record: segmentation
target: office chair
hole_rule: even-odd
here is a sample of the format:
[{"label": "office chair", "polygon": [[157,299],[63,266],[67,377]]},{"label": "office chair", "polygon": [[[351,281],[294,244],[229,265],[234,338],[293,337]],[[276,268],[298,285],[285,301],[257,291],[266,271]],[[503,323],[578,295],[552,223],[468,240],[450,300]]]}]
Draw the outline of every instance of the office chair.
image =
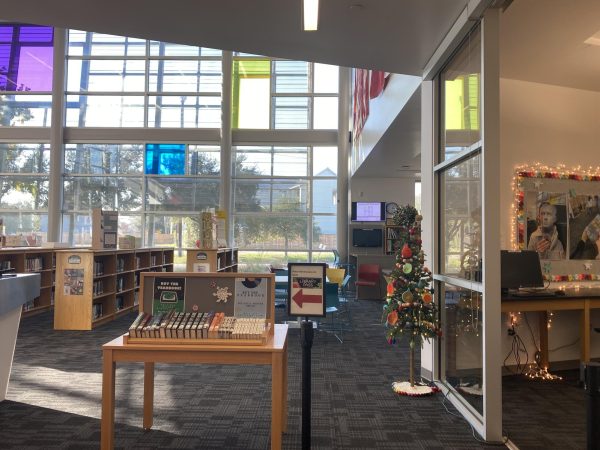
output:
[{"label": "office chair", "polygon": [[363,298],[361,295],[361,287],[370,287],[378,289],[378,299],[382,299],[381,284],[380,280],[381,276],[381,268],[379,264],[359,264],[358,271],[357,280],[355,281],[355,285],[357,289],[357,298],[359,299]]}]

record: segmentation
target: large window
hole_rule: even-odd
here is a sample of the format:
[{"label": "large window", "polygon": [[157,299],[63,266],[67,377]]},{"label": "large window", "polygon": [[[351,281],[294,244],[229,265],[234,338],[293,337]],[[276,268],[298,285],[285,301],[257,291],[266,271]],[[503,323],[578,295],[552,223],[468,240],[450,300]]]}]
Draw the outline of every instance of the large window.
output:
[{"label": "large window", "polygon": [[482,240],[482,146],[480,99],[481,59],[480,32],[477,28],[472,31],[458,51],[442,71],[439,77],[439,88],[441,103],[439,163],[435,168],[439,188],[438,237],[437,271],[434,275],[438,297],[442,310],[443,334],[445,338],[441,341],[443,358],[442,379],[476,416],[483,417],[483,329]]},{"label": "large window", "polygon": [[[337,177],[337,135],[315,129],[338,130],[339,67],[285,60],[170,43],[74,30],[65,31],[64,67],[52,67],[56,59],[53,28],[24,25],[2,24],[0,28],[0,217],[4,218],[8,233],[35,233],[45,241],[49,224],[61,223],[60,240],[76,245],[91,244],[91,210],[97,208],[119,211],[119,233],[142,238],[144,245],[167,245],[182,249],[197,244],[199,212],[227,207],[230,243],[241,247],[249,269],[265,269],[261,261],[285,264],[287,260],[332,259],[336,247]],[[53,71],[64,74],[64,104],[56,102],[65,123],[50,123]],[[31,126],[31,138],[19,142],[8,127]],[[60,210],[46,215],[51,193],[61,192]],[[51,164],[62,164],[59,181],[47,173]],[[232,91],[231,104],[221,104],[224,86]],[[52,154],[48,141],[64,135],[63,142],[53,142]],[[232,118],[233,134],[228,126],[222,114]],[[54,133],[43,127],[64,128],[64,132]],[[238,134],[238,130],[253,128],[256,132]],[[222,77],[231,70],[231,81]],[[223,161],[231,162],[230,167],[222,167]]]},{"label": "large window", "polygon": [[232,123],[234,128],[285,129],[338,129],[338,111],[339,71],[338,67],[307,62],[274,60],[262,57],[237,54],[234,59],[233,76],[233,94]]},{"label": "large window", "polygon": [[[89,127],[215,128],[220,128],[222,72],[222,51],[216,50],[95,33],[70,30],[69,35],[67,74],[67,103],[66,126]],[[108,109],[112,114],[105,114]]]},{"label": "large window", "polygon": [[[270,258],[278,258],[276,254],[284,260],[307,261],[311,253],[336,248],[337,160],[337,147],[328,147],[239,146],[234,149],[233,203],[233,221],[235,242],[240,248],[262,252]],[[243,253],[240,258],[241,262],[251,264],[244,259]],[[313,259],[321,258],[320,254]]]},{"label": "large window", "polygon": [[0,217],[4,218],[7,234],[30,236],[29,242],[38,243],[33,235],[37,235],[40,241],[46,241],[47,223],[48,191],[48,173],[50,148],[48,144],[40,143],[0,143]]},{"label": "large window", "polygon": [[7,24],[0,24],[0,127],[31,126],[50,126],[52,81],[53,77],[53,28],[31,25]]},{"label": "large window", "polygon": [[[219,204],[219,148],[215,146],[174,144],[135,144],[67,144],[65,150],[65,167],[63,205],[63,240],[78,245],[88,245],[91,241],[91,210],[98,207],[119,211],[119,233],[141,237],[145,235],[145,241],[154,245],[193,245],[195,238],[192,231],[197,229],[197,212],[210,208],[217,208]],[[171,239],[162,235],[173,234]]]}]

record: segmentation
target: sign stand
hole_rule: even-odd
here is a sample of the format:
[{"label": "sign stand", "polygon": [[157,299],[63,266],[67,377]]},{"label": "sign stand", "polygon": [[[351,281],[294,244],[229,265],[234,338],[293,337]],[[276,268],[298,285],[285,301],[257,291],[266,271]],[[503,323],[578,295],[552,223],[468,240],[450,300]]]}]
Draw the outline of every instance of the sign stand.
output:
[{"label": "sign stand", "polygon": [[314,335],[313,323],[306,316],[301,325],[302,366],[302,449],[307,450],[311,448],[311,352]]},{"label": "sign stand", "polygon": [[302,449],[307,450],[311,448],[311,353],[314,337],[314,329],[310,317],[325,317],[326,313],[325,295],[326,273],[326,265],[322,263],[288,263],[288,315],[304,319],[301,324],[302,368]]}]

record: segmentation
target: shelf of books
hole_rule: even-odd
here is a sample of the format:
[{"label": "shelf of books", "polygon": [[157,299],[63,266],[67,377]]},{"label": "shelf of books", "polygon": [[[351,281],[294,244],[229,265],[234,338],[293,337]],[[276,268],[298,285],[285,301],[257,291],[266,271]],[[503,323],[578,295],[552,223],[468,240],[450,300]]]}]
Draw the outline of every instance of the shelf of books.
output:
[{"label": "shelf of books", "polygon": [[143,273],[141,277],[140,302],[140,311],[124,340],[125,344],[178,345],[230,345],[234,346],[265,345],[273,334],[274,326],[274,274],[240,273],[187,273]]},{"label": "shelf of books", "polygon": [[40,273],[41,278],[40,295],[39,297],[23,305],[23,317],[36,314],[51,309],[54,303],[54,250],[39,247],[31,248],[6,248],[0,249],[0,269],[5,270],[12,269],[18,273]]},{"label": "shelf of books", "polygon": [[153,249],[115,250],[74,249],[56,252],[56,301],[54,319],[54,328],[65,330],[87,330],[111,320],[128,311],[137,308],[140,275],[144,272],[173,272],[173,249],[151,248]]},{"label": "shelf of books", "polygon": [[213,249],[195,248],[186,249],[187,255],[186,272],[238,272],[238,248],[217,248]]},{"label": "shelf of books", "polygon": [[398,249],[401,244],[400,238],[401,226],[395,226],[385,225],[385,255],[393,255]]}]

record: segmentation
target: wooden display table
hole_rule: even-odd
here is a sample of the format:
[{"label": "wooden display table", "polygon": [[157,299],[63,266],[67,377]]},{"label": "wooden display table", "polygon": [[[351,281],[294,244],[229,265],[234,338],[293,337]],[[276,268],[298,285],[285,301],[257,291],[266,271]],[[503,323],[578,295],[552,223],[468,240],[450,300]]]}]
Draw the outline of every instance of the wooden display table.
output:
[{"label": "wooden display table", "polygon": [[143,429],[151,429],[153,422],[154,377],[154,363],[245,364],[271,365],[272,383],[271,449],[281,449],[282,433],[287,429],[287,325],[275,324],[274,334],[266,345],[248,346],[236,346],[229,343],[221,345],[176,345],[124,344],[122,335],[103,346],[102,416],[101,421],[101,449],[105,450],[114,448],[115,380],[116,362],[144,362],[144,388]]}]

